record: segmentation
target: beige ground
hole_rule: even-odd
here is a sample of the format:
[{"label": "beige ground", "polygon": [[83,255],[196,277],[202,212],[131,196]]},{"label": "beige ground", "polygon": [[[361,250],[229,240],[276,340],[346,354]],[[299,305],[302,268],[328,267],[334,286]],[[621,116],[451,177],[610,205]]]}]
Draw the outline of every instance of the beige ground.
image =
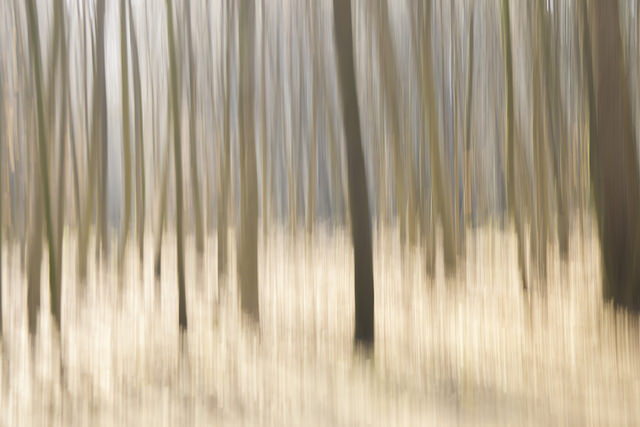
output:
[{"label": "beige ground", "polygon": [[[188,239],[187,286],[189,325],[186,357],[179,358],[174,242],[166,239],[160,298],[156,298],[150,256],[141,274],[132,256],[121,281],[113,265],[90,271],[86,301],[80,302],[75,283],[75,236],[65,239],[63,293],[63,355],[67,379],[66,391],[61,393],[58,364],[60,351],[57,339],[52,340],[50,316],[41,316],[34,369],[31,365],[26,322],[26,288],[16,249],[3,259],[5,343],[0,372],[0,425],[211,425],[341,425],[631,425],[640,423],[640,350],[638,329],[628,327],[627,316],[601,303],[598,246],[593,233],[572,237],[570,261],[562,265],[552,249],[547,290],[534,280],[532,293],[524,294],[519,286],[514,237],[485,227],[468,238],[466,269],[457,278],[444,280],[441,258],[435,283],[424,278],[419,250],[406,251],[403,262],[398,243],[390,231],[375,237],[376,344],[375,359],[367,361],[352,352],[353,309],[352,258],[348,234],[319,232],[308,246],[302,233],[295,241],[277,229],[260,246],[260,334],[239,315],[234,273],[225,292],[217,293],[215,236],[208,240],[205,259],[199,264],[193,254],[193,241]],[[44,306],[48,308],[47,265],[42,271]],[[124,297],[117,297],[118,282],[124,287]]]}]

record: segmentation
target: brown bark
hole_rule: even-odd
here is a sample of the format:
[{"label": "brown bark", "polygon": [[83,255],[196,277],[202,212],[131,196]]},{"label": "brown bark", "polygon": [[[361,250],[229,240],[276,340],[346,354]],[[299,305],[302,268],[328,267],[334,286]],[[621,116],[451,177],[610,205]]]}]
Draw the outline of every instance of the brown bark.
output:
[{"label": "brown bark", "polygon": [[351,231],[354,250],[355,329],[354,339],[356,345],[362,345],[372,351],[374,343],[374,284],[372,258],[371,228],[364,158],[361,139],[360,120],[356,83],[354,60],[350,1],[334,0],[333,5],[338,72],[348,164],[349,203],[351,216]]}]

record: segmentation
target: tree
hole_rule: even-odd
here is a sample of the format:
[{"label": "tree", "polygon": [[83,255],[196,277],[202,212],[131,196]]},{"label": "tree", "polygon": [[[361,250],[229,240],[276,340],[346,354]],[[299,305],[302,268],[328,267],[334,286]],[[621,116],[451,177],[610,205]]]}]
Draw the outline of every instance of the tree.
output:
[{"label": "tree", "polygon": [[140,262],[142,263],[144,256],[145,205],[146,201],[145,168],[143,130],[143,119],[139,60],[136,31],[132,15],[131,0],[128,1],[129,15],[129,30],[131,41],[131,50],[134,86],[134,111],[135,133],[136,185],[136,227]]},{"label": "tree", "polygon": [[[450,195],[446,188],[446,176],[442,167],[440,151],[440,135],[438,117],[436,106],[435,79],[433,71],[431,41],[428,34],[431,23],[432,1],[418,2],[417,18],[419,25],[419,32],[423,50],[418,72],[421,85],[422,109],[424,120],[428,127],[430,170],[433,196],[436,212],[442,224],[443,232],[443,249],[445,269],[446,273],[450,275],[456,271],[457,257],[454,238],[454,227]],[[426,269],[428,273],[433,270],[433,248],[435,237],[431,232],[429,236],[424,236],[431,241],[426,243],[427,258],[426,263]],[[421,217],[423,232],[433,230],[426,212]]]},{"label": "tree", "polygon": [[174,149],[174,164],[176,200],[176,218],[177,252],[178,286],[179,296],[179,325],[181,336],[186,331],[187,327],[184,260],[183,209],[182,178],[182,163],[180,133],[180,120],[178,90],[176,57],[174,41],[173,14],[172,4],[171,0],[166,0],[166,14],[168,33],[167,33],[169,49],[170,73],[171,109],[172,110]]},{"label": "tree", "polygon": [[241,306],[244,312],[255,322],[259,323],[258,257],[257,248],[258,226],[258,207],[254,120],[254,75],[255,11],[255,2],[251,0],[244,0],[239,3],[240,11],[240,24],[239,65],[240,81],[238,107],[239,111],[239,150],[241,197],[241,210],[240,239],[238,247],[238,275],[240,288]]},{"label": "tree", "polygon": [[640,263],[636,262],[640,244],[640,224],[637,219],[640,215],[640,179],[637,158],[637,150],[634,139],[627,77],[623,61],[618,4],[617,0],[599,0],[591,3],[593,7],[594,34],[591,38],[586,6],[583,2],[584,43],[590,116],[589,121],[591,183],[595,205],[603,267],[603,296],[615,305],[636,311],[640,311]]},{"label": "tree", "polygon": [[60,310],[57,277],[57,260],[55,252],[54,234],[50,193],[48,179],[49,171],[46,136],[47,131],[42,83],[42,74],[39,33],[37,13],[34,0],[27,0],[27,14],[28,30],[36,98],[37,137],[39,158],[40,178],[43,191],[44,213],[49,253],[49,277],[51,308],[56,326],[60,330]]},{"label": "tree", "polygon": [[121,64],[121,84],[122,118],[123,143],[124,161],[123,167],[124,171],[124,216],[123,233],[120,245],[118,260],[120,270],[122,270],[125,252],[130,228],[131,218],[132,185],[131,180],[131,154],[130,131],[129,98],[129,81],[128,60],[127,37],[127,26],[125,0],[120,0],[120,42]]},{"label": "tree", "polygon": [[348,170],[349,201],[351,217],[351,230],[354,252],[355,328],[355,344],[372,350],[374,343],[374,284],[372,258],[371,227],[364,159],[361,140],[360,121],[354,64],[351,13],[351,0],[334,0],[333,7],[339,83],[345,132]]},{"label": "tree", "polygon": [[189,136],[191,183],[193,187],[192,191],[193,195],[196,247],[198,254],[202,255],[204,248],[204,241],[203,220],[197,158],[196,139],[197,94],[196,79],[196,67],[193,53],[191,23],[191,0],[185,0],[185,18],[187,21],[187,36],[189,73]]},{"label": "tree", "polygon": [[511,42],[510,13],[509,10],[509,0],[502,0],[502,24],[505,67],[506,93],[506,134],[507,156],[507,196],[509,217],[515,222],[515,227],[518,244],[518,258],[523,289],[527,289],[527,284],[524,245],[524,230],[520,213],[520,206],[516,203],[515,178],[515,168],[514,115],[514,99]]},{"label": "tree", "polygon": [[231,121],[230,114],[230,96],[231,87],[230,76],[231,68],[230,63],[232,47],[231,41],[232,29],[235,30],[232,26],[234,17],[233,13],[235,6],[235,2],[228,0],[225,2],[227,17],[227,30],[225,36],[225,83],[223,117],[223,135],[222,142],[224,159],[219,159],[220,183],[220,197],[218,203],[217,233],[218,237],[218,282],[222,283],[227,274],[228,265],[228,232],[229,196],[229,188],[231,183],[230,174],[230,125]]},{"label": "tree", "polygon": [[[106,225],[102,223],[105,217],[100,211],[106,208],[102,205],[101,198],[106,196],[106,187],[102,187],[102,181],[106,181],[106,168],[107,142],[108,134],[107,123],[104,42],[104,30],[105,0],[97,0],[95,17],[96,21],[95,28],[96,37],[94,45],[95,56],[94,69],[94,80],[89,147],[88,152],[88,168],[87,173],[88,177],[85,196],[83,205],[84,219],[79,231],[78,264],[79,277],[82,282],[86,279],[87,259],[87,250],[90,226],[94,212],[94,199],[99,201],[97,209],[99,230],[96,234],[97,241],[103,241],[102,249],[106,251]],[[98,162],[102,157],[102,161],[99,166]]]},{"label": "tree", "polygon": [[464,155],[465,159],[464,164],[465,185],[464,202],[464,216],[465,222],[471,221],[471,204],[471,130],[473,85],[474,63],[474,9],[475,3],[471,2],[470,22],[468,42],[468,58],[467,85],[465,121],[465,151]]}]

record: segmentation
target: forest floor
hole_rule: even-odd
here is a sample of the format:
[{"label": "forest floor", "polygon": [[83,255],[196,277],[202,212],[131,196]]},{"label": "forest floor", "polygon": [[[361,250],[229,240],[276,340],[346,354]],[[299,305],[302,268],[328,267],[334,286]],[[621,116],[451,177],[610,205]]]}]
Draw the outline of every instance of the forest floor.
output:
[{"label": "forest floor", "polygon": [[[62,343],[52,331],[51,316],[40,315],[34,355],[30,350],[26,311],[26,282],[17,248],[7,244],[3,262],[4,345],[0,351],[0,425],[124,425],[328,425],[345,426],[378,425],[631,425],[640,422],[640,343],[637,320],[601,301],[599,248],[595,232],[572,234],[568,262],[561,262],[555,248],[551,247],[547,282],[533,280],[528,294],[520,286],[514,235],[486,227],[468,232],[466,258],[457,277],[445,278],[440,254],[434,281],[426,279],[420,249],[401,250],[394,230],[374,234],[376,348],[370,360],[352,350],[354,319],[352,251],[348,233],[319,228],[310,242],[302,231],[295,239],[276,226],[260,244],[260,327],[251,324],[238,310],[235,267],[225,287],[217,284],[216,235],[207,239],[204,257],[198,260],[193,239],[187,239],[187,294],[188,330],[181,352],[179,344],[174,236],[165,236],[161,281],[154,281],[151,256],[147,256],[141,270],[132,244],[123,273],[119,275],[115,263],[97,263],[91,250],[86,292],[76,283],[76,237],[70,232],[64,242]],[[42,307],[49,307],[46,252],[42,272]],[[61,353],[65,372],[62,383],[59,366]],[[147,238],[146,254],[151,255],[152,237]],[[235,266],[235,249],[230,247],[230,262]]]}]

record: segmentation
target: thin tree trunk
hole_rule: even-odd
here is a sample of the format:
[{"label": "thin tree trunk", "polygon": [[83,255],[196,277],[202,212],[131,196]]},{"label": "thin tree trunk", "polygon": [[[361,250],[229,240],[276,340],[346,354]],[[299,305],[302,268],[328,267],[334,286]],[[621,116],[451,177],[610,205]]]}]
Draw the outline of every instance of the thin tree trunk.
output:
[{"label": "thin tree trunk", "polygon": [[[69,67],[67,55],[67,50],[66,33],[64,19],[62,15],[59,30],[61,33],[60,39],[61,69],[61,105],[60,134],[58,139],[60,146],[60,154],[58,170],[58,179],[57,212],[56,217],[57,221],[56,244],[56,272],[57,276],[55,281],[59,285],[56,289],[57,295],[54,299],[60,303],[60,289],[62,270],[62,252],[64,232],[64,215],[66,184],[66,175],[67,171],[66,162],[66,150],[69,124],[67,120],[69,104],[70,102],[68,75]],[[58,2],[56,7],[62,8],[62,2]],[[56,307],[55,310],[59,312],[61,307]],[[63,14],[62,10],[58,13]]]},{"label": "thin tree trunk", "polygon": [[[123,142],[124,164],[123,163],[124,175],[124,213],[123,234],[121,239],[118,260],[119,270],[122,271],[131,222],[132,181],[131,174],[132,165],[131,158],[130,127],[129,100],[129,83],[127,29],[126,9],[125,0],[120,0],[120,43],[121,65],[121,94],[122,116]],[[120,284],[124,281],[120,280]]]},{"label": "thin tree trunk", "polygon": [[131,50],[134,86],[134,109],[135,131],[136,187],[136,226],[139,254],[139,259],[142,265],[144,258],[144,236],[146,208],[146,195],[144,145],[142,103],[139,59],[136,30],[131,5],[131,0],[128,0],[129,18],[129,32],[131,40]]},{"label": "thin tree trunk", "polygon": [[170,69],[171,106],[173,118],[174,162],[175,181],[176,191],[176,223],[177,245],[177,262],[179,305],[179,327],[182,335],[186,330],[187,326],[184,261],[183,237],[183,205],[182,182],[182,164],[180,134],[180,122],[178,89],[176,55],[174,43],[173,12],[171,0],[166,0],[166,8],[167,20]]},{"label": "thin tree trunk", "polygon": [[355,327],[354,341],[356,345],[361,345],[373,351],[374,339],[374,284],[372,258],[371,227],[364,159],[361,140],[360,121],[355,74],[350,1],[334,0],[333,4],[334,12],[335,38],[340,91],[345,130],[348,164],[349,195],[351,215],[351,229],[354,253]]},{"label": "thin tree trunk", "polygon": [[259,325],[259,301],[257,235],[258,230],[257,201],[257,182],[255,148],[253,90],[254,92],[254,77],[255,3],[249,0],[240,2],[240,32],[239,57],[240,86],[238,103],[239,113],[241,200],[241,218],[240,241],[238,248],[238,272],[241,306],[244,312]]},{"label": "thin tree trunk", "polygon": [[555,183],[555,191],[557,210],[557,230],[560,254],[565,261],[568,255],[569,233],[569,222],[567,204],[567,193],[566,172],[564,172],[568,159],[567,148],[568,144],[561,86],[559,65],[556,58],[556,64],[552,64],[550,30],[541,0],[536,5],[539,33],[541,38],[540,42],[542,46],[542,58],[546,104],[548,126],[550,126],[550,138],[545,138],[543,142],[551,154],[553,178]]},{"label": "thin tree trunk", "polygon": [[60,319],[58,295],[57,291],[58,287],[56,269],[57,269],[55,249],[50,191],[48,186],[49,174],[46,134],[47,129],[42,86],[42,74],[37,13],[34,0],[27,0],[27,17],[29,32],[29,38],[35,87],[38,137],[40,176],[43,189],[45,224],[49,251],[49,276],[51,300],[51,308],[58,331],[60,330]]},{"label": "thin tree trunk", "polygon": [[[156,238],[154,246],[154,269],[156,280],[160,278],[161,272],[162,238],[163,238],[164,226],[166,220],[167,200],[167,189],[169,165],[170,147],[171,143],[167,142],[164,148],[162,157],[161,182],[159,199],[157,228],[155,234]],[[170,136],[171,123],[170,114],[167,114],[167,121],[166,134]]]},{"label": "thin tree trunk", "polygon": [[[535,170],[535,178],[534,182],[535,188],[535,220],[531,230],[531,252],[537,267],[537,272],[542,280],[546,279],[547,265],[546,260],[548,236],[547,211],[547,173],[545,165],[546,158],[544,125],[542,119],[542,104],[540,98],[542,79],[542,68],[539,44],[535,37],[532,37],[533,63],[532,83],[533,95],[533,159]],[[534,7],[539,10],[542,6],[541,2],[537,1]]]},{"label": "thin tree trunk", "polygon": [[408,181],[405,170],[411,170],[410,165],[403,164],[406,159],[402,148],[401,123],[401,115],[397,92],[400,88],[400,83],[397,71],[389,19],[388,15],[389,11],[387,1],[375,0],[369,7],[373,15],[372,20],[377,23],[378,29],[377,34],[378,54],[381,67],[381,72],[385,103],[389,112],[391,133],[390,137],[397,205],[397,212],[399,224],[400,239],[403,247],[407,232],[407,221],[413,221],[413,206],[407,206],[408,202],[413,204],[413,196],[411,192],[416,189],[407,190],[405,185]]},{"label": "thin tree trunk", "polygon": [[263,0],[262,5],[262,24],[261,47],[262,51],[261,66],[261,130],[262,152],[262,211],[263,233],[266,237],[268,229],[270,207],[270,192],[268,164],[268,153],[267,128],[267,117],[266,86],[267,82],[266,77],[266,60],[268,55],[267,44],[267,39],[265,9],[267,6],[267,1]]},{"label": "thin tree trunk", "polygon": [[[104,26],[105,0],[97,0],[96,11],[96,31],[97,35],[95,46],[96,58],[94,72],[94,85],[92,105],[91,132],[91,137],[89,141],[88,166],[87,172],[88,178],[84,203],[84,220],[79,234],[78,267],[80,280],[85,284],[87,264],[87,250],[90,227],[94,213],[94,200],[102,197],[95,192],[102,190],[96,185],[101,183],[102,164],[98,165],[100,158],[99,150],[103,150],[102,155],[106,150],[107,138],[106,121],[107,117],[106,106],[106,90],[104,78]],[[96,232],[96,250],[101,239],[101,232]],[[98,217],[100,217],[100,203],[98,203]]]},{"label": "thin tree trunk", "polygon": [[[33,166],[32,189],[30,223],[27,248],[27,298],[28,324],[29,334],[33,342],[36,334],[37,326],[37,317],[40,306],[41,278],[41,271],[43,244],[42,239],[42,199],[41,182],[37,176],[37,169]],[[35,154],[33,150],[33,156],[31,162],[35,165],[36,161]]]},{"label": "thin tree trunk", "polygon": [[450,196],[449,192],[445,191],[445,181],[446,177],[441,165],[439,127],[438,118],[436,107],[435,80],[433,74],[431,43],[428,33],[431,22],[431,3],[429,0],[425,6],[425,17],[423,54],[422,73],[422,90],[424,99],[423,103],[428,122],[432,189],[435,199],[435,204],[443,229],[444,262],[447,275],[455,273],[457,260],[455,248]]},{"label": "thin tree trunk", "polygon": [[105,5],[100,6],[100,3],[104,3],[104,0],[97,0],[98,4],[98,9],[96,31],[96,42],[98,78],[94,86],[94,92],[96,89],[100,92],[99,101],[101,103],[100,110],[102,117],[99,121],[100,125],[100,149],[99,156],[100,166],[99,170],[98,204],[97,214],[99,231],[98,236],[100,245],[96,247],[96,254],[100,249],[103,259],[109,254],[109,242],[107,224],[108,207],[107,203],[108,193],[108,130],[106,88],[106,74],[104,34],[104,17]]},{"label": "thin tree trunk", "polygon": [[228,227],[230,175],[230,127],[231,123],[230,112],[231,107],[230,102],[231,81],[230,76],[231,68],[230,63],[233,46],[231,37],[235,30],[233,26],[235,2],[228,0],[225,2],[227,15],[227,30],[225,36],[226,45],[225,60],[225,86],[223,118],[223,151],[224,159],[219,159],[221,180],[217,225],[218,245],[218,282],[220,287],[223,283],[227,275],[228,267]]},{"label": "thin tree trunk", "polygon": [[518,255],[523,289],[527,289],[526,270],[524,254],[524,244],[523,227],[515,197],[514,144],[514,113],[512,65],[511,38],[509,0],[502,0],[502,28],[504,36],[504,47],[506,90],[506,117],[507,159],[507,195],[509,216],[514,220],[517,238],[518,251]]},{"label": "thin tree trunk", "polygon": [[470,24],[468,42],[468,56],[469,58],[467,76],[467,86],[465,124],[465,167],[464,171],[465,177],[465,198],[464,196],[465,206],[464,210],[465,216],[465,223],[469,223],[472,217],[471,196],[471,130],[473,85],[474,63],[474,1],[471,5]]},{"label": "thin tree trunk", "polygon": [[189,137],[191,181],[194,207],[196,243],[197,254],[202,255],[204,251],[204,239],[202,206],[200,189],[197,157],[196,136],[197,101],[196,72],[196,67],[193,53],[191,23],[191,12],[190,10],[191,0],[185,0],[185,18],[187,21],[187,30],[188,58],[190,75],[189,76],[190,103],[189,112]]},{"label": "thin tree trunk", "polygon": [[77,157],[77,151],[74,126],[75,121],[71,110],[70,113],[70,134],[71,152],[73,172],[74,186],[74,201],[76,212],[76,227],[79,229],[81,222],[81,205],[80,198],[78,162]]},{"label": "thin tree trunk", "polygon": [[310,237],[313,233],[315,224],[316,204],[317,170],[317,124],[319,96],[319,63],[317,43],[317,37],[315,3],[309,3],[309,9],[306,14],[309,24],[311,40],[311,52],[313,64],[312,77],[312,118],[311,141],[311,150],[309,164],[309,188],[307,220],[307,232]]}]

